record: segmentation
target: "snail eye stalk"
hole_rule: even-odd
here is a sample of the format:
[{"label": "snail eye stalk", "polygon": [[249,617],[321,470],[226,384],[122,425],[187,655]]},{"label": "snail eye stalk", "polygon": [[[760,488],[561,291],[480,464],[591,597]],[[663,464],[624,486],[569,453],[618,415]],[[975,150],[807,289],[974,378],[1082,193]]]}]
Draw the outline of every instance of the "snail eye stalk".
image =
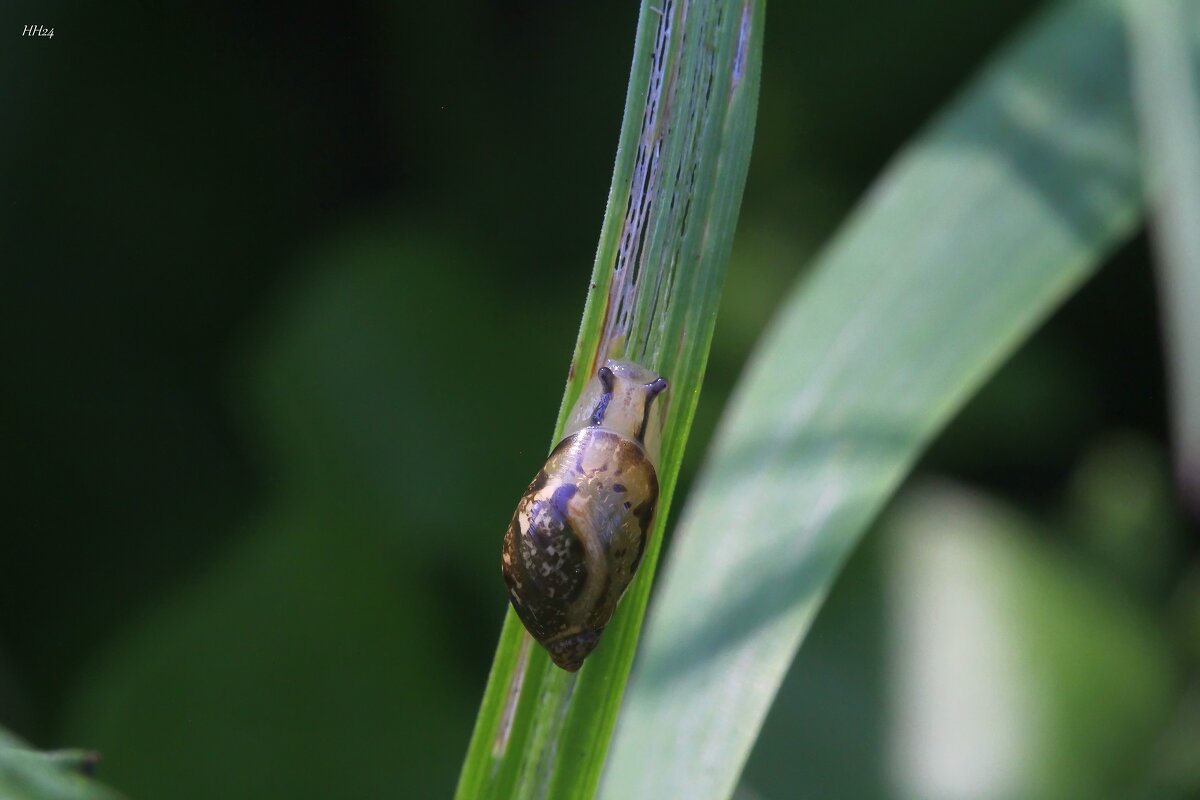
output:
[{"label": "snail eye stalk", "polygon": [[600,425],[603,420],[606,413],[613,394],[615,377],[613,371],[606,366],[600,368],[598,372],[598,376],[603,387],[604,391],[593,412],[592,417],[592,425]]}]

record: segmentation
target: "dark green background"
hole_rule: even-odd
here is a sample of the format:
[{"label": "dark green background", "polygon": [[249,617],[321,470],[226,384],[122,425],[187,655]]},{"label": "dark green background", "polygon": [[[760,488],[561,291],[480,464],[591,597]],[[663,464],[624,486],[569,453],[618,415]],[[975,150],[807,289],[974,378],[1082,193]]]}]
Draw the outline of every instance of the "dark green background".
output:
[{"label": "dark green background", "polygon": [[[116,4],[52,2],[11,6],[0,12],[0,186],[0,305],[3,532],[0,536],[0,722],[42,747],[87,746],[102,750],[101,777],[135,798],[435,797],[451,792],[506,605],[498,568],[499,542],[515,499],[546,451],[584,299],[616,146],[637,11],[635,4],[484,3]],[[776,301],[888,159],[1026,18],[1033,3],[774,2],[769,10],[757,139],[735,253],[684,478],[686,489],[727,393]],[[1023,350],[933,448],[921,469],[955,476],[1038,514],[1052,513],[1081,457],[1117,431],[1140,443],[1153,481],[1166,482],[1165,394],[1149,249],[1139,236]],[[1160,502],[1162,552],[1119,566],[1149,608],[1163,607],[1191,557],[1170,499]],[[30,22],[55,28],[53,40],[19,37]]]}]

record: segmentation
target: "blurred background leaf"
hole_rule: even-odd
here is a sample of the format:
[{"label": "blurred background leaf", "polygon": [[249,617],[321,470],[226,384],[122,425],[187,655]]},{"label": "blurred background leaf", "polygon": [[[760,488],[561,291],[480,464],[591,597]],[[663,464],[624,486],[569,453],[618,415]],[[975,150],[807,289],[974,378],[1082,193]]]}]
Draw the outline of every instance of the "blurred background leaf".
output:
[{"label": "blurred background leaf", "polygon": [[82,751],[66,751],[44,752],[31,750],[18,738],[0,727],[0,796],[8,800],[120,800],[119,796],[89,778],[96,765],[96,754]]},{"label": "blurred background leaf", "polygon": [[1200,316],[1196,312],[1196,298],[1200,296],[1200,211],[1200,57],[1195,43],[1200,37],[1200,6],[1175,0],[1125,0],[1141,143],[1164,313],[1164,343],[1169,356],[1173,444],[1180,493],[1196,515],[1200,515]]},{"label": "blurred background leaf", "polygon": [[[465,390],[459,363],[439,358],[425,345],[443,321],[465,313],[482,329],[503,325],[504,305],[489,302],[506,290],[470,274],[467,257],[366,226],[315,250],[305,284],[290,293],[264,330],[262,344],[245,367],[271,442],[263,442],[279,480],[273,500],[254,514],[204,573],[144,620],[137,633],[119,642],[84,684],[72,725],[82,739],[109,741],[105,757],[117,763],[153,755],[163,782],[136,785],[141,796],[208,797],[277,792],[297,797],[338,789],[350,796],[385,796],[397,784],[433,796],[452,782],[473,714],[477,672],[456,667],[485,659],[504,608],[487,603],[494,570],[463,549],[474,540],[461,534],[454,503],[509,504],[514,487],[489,476],[514,473],[521,462],[523,399],[519,393]],[[484,338],[472,352],[485,364],[505,363],[504,341]],[[190,763],[219,758],[223,766],[192,777],[185,788],[171,785]],[[448,413],[465,424],[450,439],[427,420]],[[429,653],[445,653],[449,659],[439,670],[428,670]],[[413,730],[420,730],[421,747],[412,747]]]},{"label": "blurred background leaf", "polygon": [[1139,797],[1179,687],[1166,627],[1154,623],[1150,609],[1080,555],[1052,540],[1055,531],[1022,518],[992,498],[949,484],[923,482],[907,490],[850,561],[791,670],[742,778],[766,797],[788,797],[801,784],[818,796],[944,798]]}]

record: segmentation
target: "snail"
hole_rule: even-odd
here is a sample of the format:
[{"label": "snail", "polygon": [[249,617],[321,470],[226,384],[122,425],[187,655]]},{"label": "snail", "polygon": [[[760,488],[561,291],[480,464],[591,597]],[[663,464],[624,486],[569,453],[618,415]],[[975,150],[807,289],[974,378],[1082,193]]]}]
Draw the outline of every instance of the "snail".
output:
[{"label": "snail", "polygon": [[620,599],[634,577],[644,553],[659,494],[656,470],[661,434],[661,413],[652,413],[655,398],[667,389],[667,380],[630,361],[608,360],[588,383],[568,418],[565,434],[520,499],[505,536],[502,553],[502,569],[512,606],[531,635],[545,648],[556,665],[567,671],[576,672],[597,644]]}]

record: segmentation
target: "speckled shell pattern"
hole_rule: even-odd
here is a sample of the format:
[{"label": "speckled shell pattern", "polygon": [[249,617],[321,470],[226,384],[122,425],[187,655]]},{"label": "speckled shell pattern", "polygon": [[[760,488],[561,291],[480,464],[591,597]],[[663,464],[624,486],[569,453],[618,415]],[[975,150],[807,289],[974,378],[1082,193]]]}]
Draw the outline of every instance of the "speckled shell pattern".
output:
[{"label": "speckled shell pattern", "polygon": [[556,664],[567,671],[576,671],[594,648],[642,560],[660,489],[654,467],[639,441],[599,427],[587,427],[568,436],[556,448],[523,495],[505,535],[501,562],[512,604],[527,629],[547,649]]}]

